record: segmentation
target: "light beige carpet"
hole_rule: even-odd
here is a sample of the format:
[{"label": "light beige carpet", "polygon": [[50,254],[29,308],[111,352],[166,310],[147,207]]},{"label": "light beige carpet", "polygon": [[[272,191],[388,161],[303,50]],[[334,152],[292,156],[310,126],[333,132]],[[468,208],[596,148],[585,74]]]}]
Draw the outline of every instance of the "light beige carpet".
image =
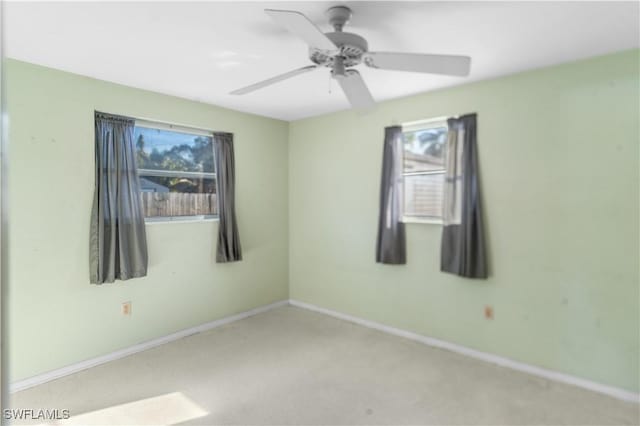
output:
[{"label": "light beige carpet", "polygon": [[71,419],[61,424],[154,424],[339,425],[362,424],[384,425],[419,424],[519,425],[638,424],[639,406],[577,388],[523,374],[315,313],[291,307],[284,307],[59,379],[12,395],[12,408],[45,408],[70,409]]}]

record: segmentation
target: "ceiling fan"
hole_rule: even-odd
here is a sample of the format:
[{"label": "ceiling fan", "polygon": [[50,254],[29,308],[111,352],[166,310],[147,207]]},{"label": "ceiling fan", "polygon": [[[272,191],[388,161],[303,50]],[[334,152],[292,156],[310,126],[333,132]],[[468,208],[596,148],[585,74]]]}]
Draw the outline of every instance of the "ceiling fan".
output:
[{"label": "ceiling fan", "polygon": [[358,71],[351,68],[362,63],[372,68],[460,76],[469,75],[471,58],[466,56],[386,52],[368,52],[368,42],[359,35],[342,31],[351,18],[352,10],[345,6],[336,6],[328,9],[326,13],[335,31],[324,33],[303,14],[297,11],[265,9],[266,13],[279,24],[305,41],[309,46],[309,57],[313,65],[306,66],[233,91],[233,95],[243,95],[287,79],[324,67],[330,68],[332,77],[338,81],[352,107],[356,109],[368,109],[375,105],[374,99]]}]

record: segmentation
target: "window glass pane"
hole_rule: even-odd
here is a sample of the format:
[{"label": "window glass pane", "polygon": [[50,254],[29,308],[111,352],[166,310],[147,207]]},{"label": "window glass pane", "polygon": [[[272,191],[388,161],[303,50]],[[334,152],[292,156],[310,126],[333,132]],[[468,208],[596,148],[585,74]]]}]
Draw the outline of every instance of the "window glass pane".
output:
[{"label": "window glass pane", "polygon": [[411,131],[403,132],[404,158],[404,173],[413,172],[439,170],[443,170],[445,167],[444,163],[447,132],[447,126],[443,126]]},{"label": "window glass pane", "polygon": [[217,215],[216,181],[212,178],[183,178],[150,176],[140,175],[141,193],[145,217],[195,216],[204,215]]},{"label": "window glass pane", "polygon": [[214,173],[214,167],[212,137],[159,129],[136,126],[134,136],[137,152],[137,167],[141,169],[201,172]]},{"label": "window glass pane", "polygon": [[442,215],[442,204],[444,184],[444,173],[421,175],[412,175],[404,177],[404,215],[418,217],[431,217],[440,218]]}]

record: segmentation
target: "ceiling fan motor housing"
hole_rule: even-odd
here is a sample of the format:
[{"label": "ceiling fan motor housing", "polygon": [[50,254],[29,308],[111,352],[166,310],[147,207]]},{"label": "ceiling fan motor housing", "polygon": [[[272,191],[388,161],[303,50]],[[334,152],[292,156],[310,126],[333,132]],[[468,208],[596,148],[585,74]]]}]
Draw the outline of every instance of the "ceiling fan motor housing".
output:
[{"label": "ceiling fan motor housing", "polygon": [[330,51],[314,48],[309,48],[309,54],[310,60],[314,63],[322,66],[333,67],[335,57],[340,56],[345,67],[350,67],[360,64],[364,53],[368,52],[368,45],[366,40],[357,34],[339,31],[326,33],[325,34],[339,49]]}]

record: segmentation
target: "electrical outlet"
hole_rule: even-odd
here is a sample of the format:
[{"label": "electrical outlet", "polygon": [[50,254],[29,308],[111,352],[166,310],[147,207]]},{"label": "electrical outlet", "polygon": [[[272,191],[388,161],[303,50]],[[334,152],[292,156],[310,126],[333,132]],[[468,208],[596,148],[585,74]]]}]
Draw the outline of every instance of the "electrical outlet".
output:
[{"label": "electrical outlet", "polygon": [[487,305],[484,309],[484,315],[486,319],[490,319],[490,320],[494,318],[494,311],[492,306]]},{"label": "electrical outlet", "polygon": [[121,308],[122,315],[129,316],[131,315],[131,302],[129,301],[122,303]]}]

